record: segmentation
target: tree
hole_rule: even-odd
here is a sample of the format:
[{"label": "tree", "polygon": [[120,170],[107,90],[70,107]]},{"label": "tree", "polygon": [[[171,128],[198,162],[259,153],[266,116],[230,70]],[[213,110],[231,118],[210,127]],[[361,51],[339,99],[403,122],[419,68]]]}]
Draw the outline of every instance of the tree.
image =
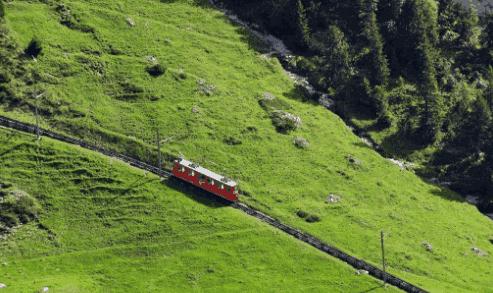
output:
[{"label": "tree", "polygon": [[297,0],[297,29],[299,37],[300,46],[303,48],[308,48],[310,45],[310,30],[306,12],[306,10],[301,0]]},{"label": "tree", "polygon": [[24,51],[25,55],[30,57],[35,58],[41,53],[42,49],[41,42],[37,37],[33,37],[27,47]]},{"label": "tree", "polygon": [[400,64],[405,65],[405,73],[408,78],[415,81],[419,86],[421,94],[424,98],[424,107],[421,116],[421,126],[418,134],[423,143],[430,143],[435,141],[440,130],[443,118],[441,110],[443,106],[442,97],[439,92],[436,77],[435,63],[436,55],[435,41],[436,33],[436,26],[430,18],[432,14],[424,0],[408,0],[404,3],[403,10],[407,12],[401,16],[398,27],[400,36],[399,43],[399,58]]},{"label": "tree", "polygon": [[349,44],[343,32],[335,25],[331,25],[328,30],[327,35],[327,45],[322,52],[323,56],[323,62],[324,62],[322,70],[327,80],[328,85],[337,91],[344,87],[350,79],[352,74],[352,65]]},{"label": "tree", "polygon": [[384,51],[384,47],[382,37],[380,33],[375,10],[376,10],[376,6],[374,0],[360,0],[360,13],[359,13],[361,29],[361,37],[364,48],[368,48],[368,52],[366,55],[363,66],[366,67],[367,77],[373,86],[380,85],[386,85],[389,77],[389,70],[387,60]]},{"label": "tree", "polygon": [[3,19],[5,15],[5,10],[3,0],[0,0],[0,19]]}]

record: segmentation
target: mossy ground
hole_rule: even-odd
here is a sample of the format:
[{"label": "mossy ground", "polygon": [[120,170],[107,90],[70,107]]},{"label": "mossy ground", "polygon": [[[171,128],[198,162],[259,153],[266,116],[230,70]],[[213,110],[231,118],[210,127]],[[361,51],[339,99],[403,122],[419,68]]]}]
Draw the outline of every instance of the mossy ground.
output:
[{"label": "mossy ground", "polygon": [[[46,126],[100,143],[145,159],[154,157],[155,132],[158,127],[164,142],[163,151],[173,155],[181,154],[207,167],[235,178],[248,193],[242,200],[351,253],[376,264],[380,263],[379,235],[381,230],[385,230],[389,271],[432,291],[443,292],[486,292],[493,289],[493,247],[489,240],[493,235],[493,223],[450,191],[427,183],[409,171],[403,171],[377,154],[354,136],[338,117],[319,106],[303,102],[293,84],[276,60],[255,51],[255,42],[241,29],[230,24],[219,11],[187,1],[64,1],[83,23],[94,28],[93,34],[71,29],[59,23],[59,16],[51,6],[37,2],[16,0],[7,5],[7,25],[13,37],[24,48],[35,34],[43,42],[43,53],[33,64],[43,80],[37,84],[49,93],[39,104],[49,114],[42,118]],[[290,106],[289,112],[302,118],[302,128],[288,134],[277,133],[268,114],[258,103],[265,92],[271,93]],[[151,77],[145,70],[154,57],[168,69],[161,77]],[[18,110],[13,112],[3,111],[6,115],[33,122],[32,113]],[[321,222],[309,223],[296,215],[299,209],[320,217]],[[309,149],[298,149],[293,144],[293,137],[303,137],[311,143]],[[341,203],[331,204],[324,202],[330,193],[341,195]],[[490,255],[479,257],[470,250],[476,246]],[[128,84],[141,88],[128,96]],[[432,244],[434,250],[430,253],[423,246],[423,241]],[[233,145],[226,143],[230,137],[242,142]],[[354,164],[347,158],[356,158],[358,163]],[[128,17],[134,22],[135,26],[128,25]]]}]

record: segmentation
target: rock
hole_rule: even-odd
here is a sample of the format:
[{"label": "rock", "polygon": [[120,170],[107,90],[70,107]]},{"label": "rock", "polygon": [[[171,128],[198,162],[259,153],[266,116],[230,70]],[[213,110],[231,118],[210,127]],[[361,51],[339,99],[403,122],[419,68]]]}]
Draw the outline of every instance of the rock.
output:
[{"label": "rock", "polygon": [[423,242],[422,244],[425,249],[429,252],[432,252],[433,251],[433,247],[430,243],[426,242]]},{"label": "rock", "polygon": [[195,114],[200,113],[200,108],[197,106],[193,106],[192,109],[192,113],[194,113]]},{"label": "rock", "polygon": [[153,64],[158,63],[158,61],[156,57],[151,55],[147,56],[146,55],[146,59],[148,62]]},{"label": "rock", "polygon": [[264,92],[266,93],[263,93],[263,99],[267,101],[272,101],[276,99],[276,97],[272,94],[268,92]]},{"label": "rock", "polygon": [[[412,163],[399,160],[392,158],[387,159],[392,163],[400,167],[401,170],[412,170],[414,168],[414,164],[412,164]],[[438,182],[438,179],[437,180]]]},{"label": "rock", "polygon": [[326,203],[339,203],[341,200],[341,196],[339,196],[335,194],[329,194],[326,199]]},{"label": "rock", "polygon": [[198,79],[197,81],[198,91],[205,95],[210,96],[211,96],[215,93],[216,89],[216,88],[214,85],[210,84],[208,84],[206,80],[202,79]]},{"label": "rock", "polygon": [[298,129],[302,124],[302,122],[300,117],[287,112],[282,111],[280,110],[276,110],[271,113],[271,118],[273,123],[276,127],[277,130],[282,133],[286,133],[290,131]]},{"label": "rock", "polygon": [[476,247],[472,247],[471,249],[473,253],[474,253],[479,256],[487,256],[488,254],[480,249]]},{"label": "rock", "polygon": [[361,269],[359,270],[357,270],[356,273],[358,275],[368,275],[369,273],[368,271]]},{"label": "rock", "polygon": [[301,137],[295,137],[293,141],[294,145],[298,148],[303,149],[307,149],[309,146],[309,142],[305,139]]},{"label": "rock", "polygon": [[478,205],[479,203],[479,197],[470,195],[467,195],[466,198],[465,198],[467,202],[473,205]]},{"label": "rock", "polygon": [[0,289],[8,288],[7,287],[7,285],[2,283],[0,283]]},{"label": "rock", "polygon": [[127,24],[131,27],[134,27],[136,24],[134,20],[132,18],[128,17],[126,19]]},{"label": "rock", "polygon": [[321,95],[323,96],[319,99],[318,103],[327,109],[329,109],[329,110],[333,108],[335,104],[335,101],[327,96],[328,95]]},{"label": "rock", "polygon": [[347,155],[346,158],[351,165],[356,166],[360,166],[362,164],[360,160],[351,155]]}]

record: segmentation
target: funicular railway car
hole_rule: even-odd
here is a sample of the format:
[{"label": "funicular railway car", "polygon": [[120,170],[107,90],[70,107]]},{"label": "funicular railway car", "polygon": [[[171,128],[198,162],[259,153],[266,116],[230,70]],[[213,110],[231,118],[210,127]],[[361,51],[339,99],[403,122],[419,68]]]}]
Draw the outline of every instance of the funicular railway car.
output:
[{"label": "funicular railway car", "polygon": [[225,199],[234,202],[238,201],[238,196],[239,190],[236,182],[227,178],[226,177],[215,173],[192,162],[184,159],[179,159],[174,162],[172,173],[175,177],[192,184],[200,188]]}]

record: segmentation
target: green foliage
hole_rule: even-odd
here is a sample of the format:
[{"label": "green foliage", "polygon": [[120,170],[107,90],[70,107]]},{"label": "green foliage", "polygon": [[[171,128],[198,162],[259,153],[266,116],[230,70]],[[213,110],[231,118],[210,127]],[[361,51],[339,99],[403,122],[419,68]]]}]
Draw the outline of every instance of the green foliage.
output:
[{"label": "green foliage", "polygon": [[365,76],[371,81],[372,85],[386,85],[389,77],[389,70],[386,57],[384,52],[382,36],[380,35],[379,26],[377,22],[376,8],[373,0],[360,0],[359,2],[360,16],[359,14],[362,31],[361,35],[363,40],[363,46],[369,50],[361,57],[360,66],[366,72]]},{"label": "green foliage", "polygon": [[[250,192],[242,200],[295,227],[305,231],[375,264],[380,262],[379,233],[383,228],[393,236],[386,241],[390,271],[433,292],[482,291],[489,290],[491,259],[470,254],[471,245],[493,253],[489,239],[493,233],[490,221],[447,189],[428,184],[411,172],[403,170],[379,156],[350,131],[338,117],[318,105],[303,102],[292,82],[275,59],[255,51],[245,32],[227,21],[221,12],[195,5],[190,1],[71,1],[72,13],[77,12],[82,22],[97,25],[97,36],[62,26],[53,7],[39,2],[15,0],[9,7],[6,24],[13,38],[24,48],[36,32],[43,41],[46,50],[32,66],[43,76],[56,75],[58,85],[42,79],[38,86],[46,88],[48,98],[40,100],[40,107],[52,108],[51,114],[42,116],[41,123],[45,126],[152,162],[156,161],[155,130],[158,126],[164,141],[162,149],[168,160],[181,154],[205,166],[238,179],[242,189]],[[351,268],[346,278],[330,264],[311,261],[300,264],[284,256],[301,249],[298,243],[277,242],[271,230],[254,221],[244,226],[246,219],[238,211],[225,207],[218,208],[192,191],[186,196],[125,165],[79,150],[73,152],[43,137],[40,144],[49,143],[39,156],[36,152],[40,148],[30,142],[25,150],[12,139],[0,144],[2,176],[36,195],[45,194],[47,207],[39,221],[57,235],[26,224],[0,251],[9,264],[0,274],[10,283],[20,284],[20,291],[32,292],[46,283],[72,284],[75,288],[60,291],[160,291],[168,283],[170,291],[216,290],[220,291],[261,290],[278,279],[283,291],[305,290],[308,283],[334,275],[334,281],[314,286],[313,291],[330,291],[335,287],[344,291],[364,291],[376,286],[359,288]],[[310,27],[313,51],[299,63],[320,70],[312,76],[321,83],[342,71],[335,66],[334,72],[322,71],[327,57],[317,50],[330,47],[328,28],[336,25],[344,41],[333,45],[345,48],[341,64],[347,64],[346,85],[332,83],[328,86],[338,90],[338,103],[344,97],[359,99],[346,94],[347,82],[361,75],[354,62],[358,56],[357,35],[361,30],[353,1],[329,1],[316,10],[316,1],[303,2]],[[406,152],[406,137],[398,129],[419,129],[424,101],[416,76],[405,76],[393,68],[404,78],[390,77],[386,94],[392,125],[382,133],[394,136],[385,143]],[[234,1],[240,9],[258,3],[259,10],[245,9],[245,13],[277,15],[263,19],[293,35],[296,16],[295,1]],[[292,136],[279,134],[273,126],[269,112],[259,106],[257,94],[268,92],[291,108],[282,111],[294,113],[304,121]],[[89,48],[102,54],[96,58],[105,64],[105,75],[100,77],[86,64],[80,64],[78,56]],[[123,89],[122,80],[142,90],[137,96],[157,95],[163,98],[151,102],[147,99],[114,99]],[[35,122],[30,108],[2,103],[1,113],[26,121]],[[149,55],[156,56],[171,72],[155,80],[144,69]],[[292,284],[288,274],[305,274],[292,268],[325,269]],[[322,219],[316,223],[308,223],[294,214],[299,210],[308,211]],[[293,136],[301,136],[311,143],[309,149],[301,150],[293,146]],[[338,205],[325,203],[328,193],[345,195]],[[361,169],[347,163],[346,153],[361,160]],[[243,143],[233,147],[224,143],[226,137],[238,138]],[[58,103],[83,115],[75,117],[68,111],[56,111]],[[185,80],[174,78],[181,68],[189,75]],[[45,153],[57,145],[62,153],[54,156]],[[422,241],[433,244],[433,254],[423,249]],[[371,119],[364,117],[371,132],[376,114],[372,113]],[[136,20],[137,25],[131,28],[125,23],[126,16]],[[456,84],[464,82],[459,72],[453,75]],[[233,274],[247,284],[230,281]],[[264,11],[265,7],[277,7],[271,14]],[[20,80],[8,67],[14,83]],[[121,50],[117,56],[108,44]],[[276,265],[268,270],[265,263]],[[229,272],[218,277],[217,272]]]},{"label": "green foliage", "polygon": [[0,0],[0,20],[2,20],[4,18],[5,14],[5,9],[4,5],[3,0]]},{"label": "green foliage", "polygon": [[[352,268],[245,214],[214,200],[205,193],[185,188],[181,184],[165,181],[151,174],[146,174],[123,163],[79,148],[52,141],[46,138],[35,144],[32,136],[0,129],[0,153],[8,152],[8,158],[0,155],[1,176],[40,195],[46,211],[38,215],[37,223],[23,225],[0,240],[0,274],[7,289],[16,292],[36,292],[43,287],[62,292],[149,292],[185,292],[206,290],[234,292],[247,291],[263,291],[268,288],[284,291],[304,291],[308,282],[313,290],[323,292],[331,291],[372,290],[376,292],[398,292],[395,288],[375,289],[380,283],[370,276],[356,276]],[[20,221],[14,213],[5,211],[1,205],[0,220],[15,226]]]},{"label": "green foliage", "polygon": [[25,224],[34,219],[37,218],[41,208],[37,200],[27,193],[12,187],[6,188],[4,183],[0,183],[0,230],[7,228],[11,228],[21,223]]},{"label": "green foliage", "polygon": [[27,56],[34,58],[38,57],[40,53],[41,53],[43,49],[41,43],[41,41],[36,37],[33,37],[24,51],[24,54]]},{"label": "green foliage", "polygon": [[153,64],[155,65],[148,66],[146,69],[147,72],[153,77],[158,77],[162,75],[166,72],[166,67],[160,64]]},{"label": "green foliage", "polygon": [[301,0],[297,0],[297,14],[298,18],[297,29],[298,35],[301,41],[303,49],[304,48],[308,48],[310,44],[311,34],[307,17],[306,10]]}]

